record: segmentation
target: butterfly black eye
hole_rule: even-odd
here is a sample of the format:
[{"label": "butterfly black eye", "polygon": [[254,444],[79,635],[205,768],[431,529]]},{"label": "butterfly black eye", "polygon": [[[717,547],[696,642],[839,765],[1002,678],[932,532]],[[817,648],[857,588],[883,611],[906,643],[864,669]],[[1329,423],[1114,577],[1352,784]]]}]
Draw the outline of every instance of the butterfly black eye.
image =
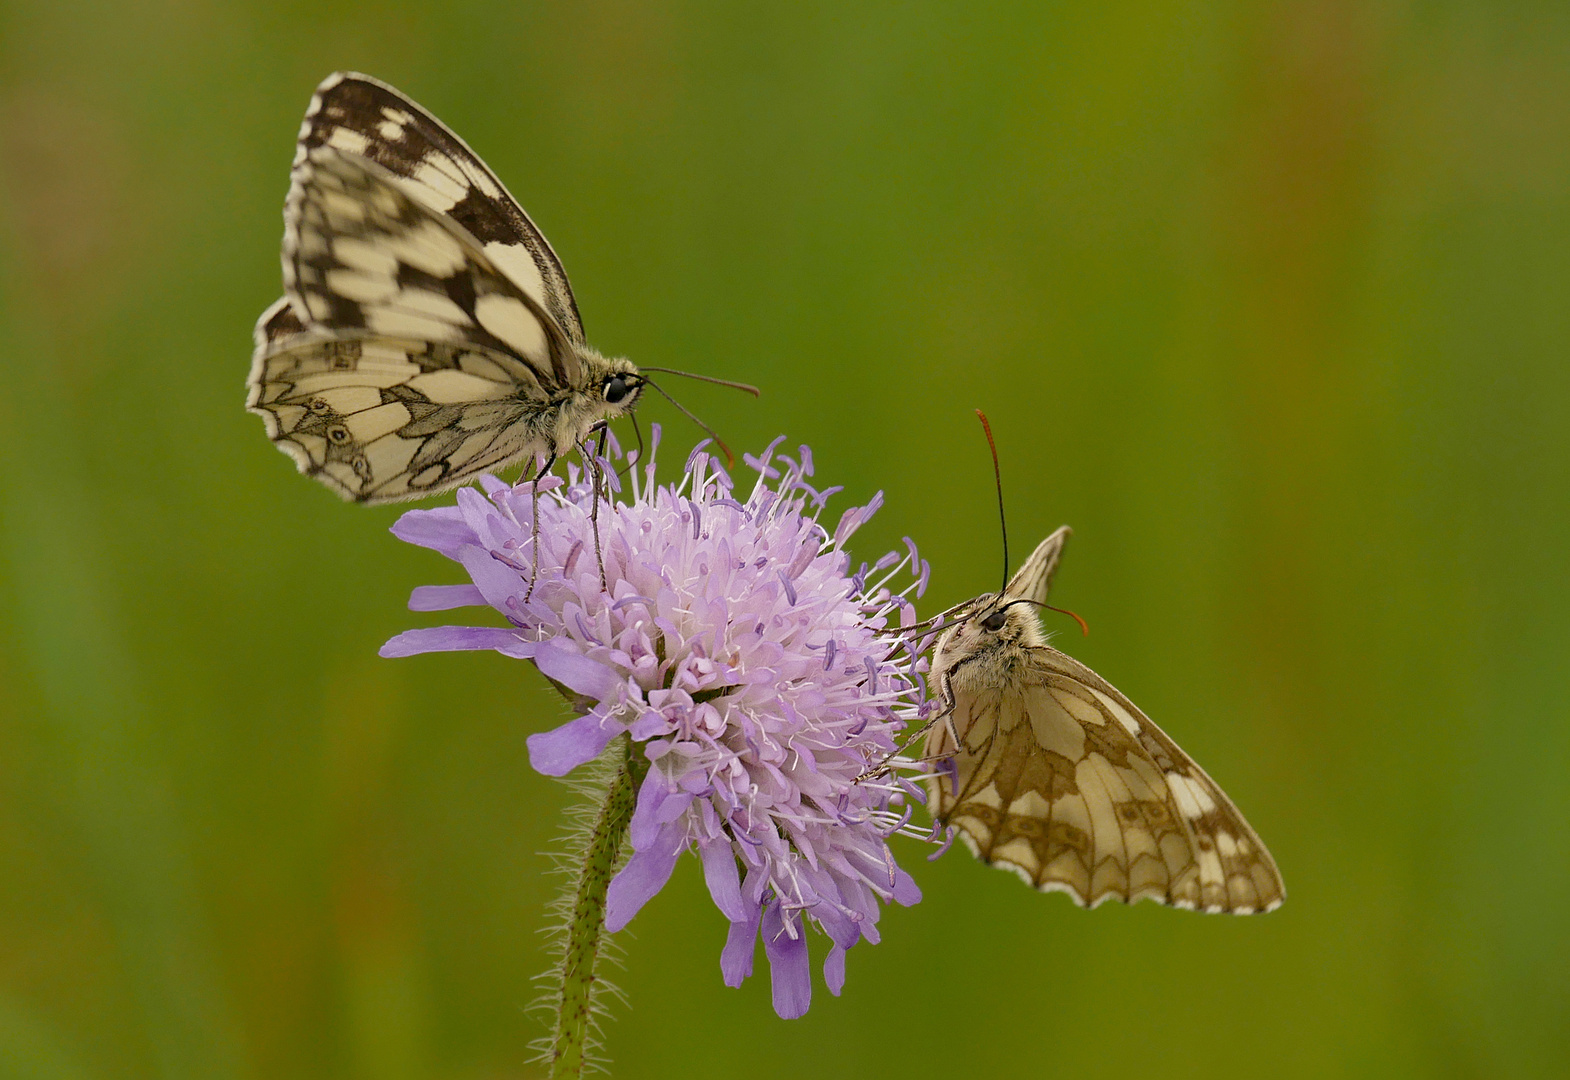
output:
[{"label": "butterfly black eye", "polygon": [[1006,608],[1000,608],[981,621],[982,628],[988,632],[996,632],[1002,629],[1006,622]]},{"label": "butterfly black eye", "polygon": [[344,445],[351,441],[352,436],[348,428],[341,424],[336,424],[327,428],[326,434],[329,440],[336,445]]},{"label": "butterfly black eye", "polygon": [[610,404],[618,404],[626,398],[632,388],[624,376],[618,374],[609,377],[604,381],[602,392],[605,401]]}]

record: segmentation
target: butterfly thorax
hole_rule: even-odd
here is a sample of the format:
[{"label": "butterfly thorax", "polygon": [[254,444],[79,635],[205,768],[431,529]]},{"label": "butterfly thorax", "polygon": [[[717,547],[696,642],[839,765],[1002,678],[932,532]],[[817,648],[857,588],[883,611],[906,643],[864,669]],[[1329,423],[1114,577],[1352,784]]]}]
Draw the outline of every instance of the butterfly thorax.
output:
[{"label": "butterfly thorax", "polygon": [[605,357],[589,347],[580,345],[574,348],[582,373],[582,382],[555,394],[550,408],[554,411],[550,437],[553,451],[558,455],[565,455],[573,449],[583,432],[629,414],[641,395],[644,379],[630,360],[618,357]]}]

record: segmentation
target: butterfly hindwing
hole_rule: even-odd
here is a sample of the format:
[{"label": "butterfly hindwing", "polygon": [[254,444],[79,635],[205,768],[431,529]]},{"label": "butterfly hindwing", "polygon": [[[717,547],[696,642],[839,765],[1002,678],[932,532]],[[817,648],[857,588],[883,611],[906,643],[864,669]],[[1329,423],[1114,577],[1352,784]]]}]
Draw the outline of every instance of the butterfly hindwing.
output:
[{"label": "butterfly hindwing", "polygon": [[545,398],[528,365],[510,355],[473,346],[408,339],[331,334],[306,328],[287,299],[280,299],[259,320],[248,407],[264,417],[269,437],[296,460],[300,470],[321,480],[344,497],[360,501],[382,501],[413,497],[449,487],[467,477],[510,460],[542,441],[537,403]]},{"label": "butterfly hindwing", "polygon": [[[1092,671],[1055,649],[1030,649],[1032,663],[1016,684],[956,694],[953,719],[964,744],[953,754],[955,777],[934,785],[934,813],[957,829],[980,859],[1015,871],[1038,889],[1067,891],[1079,904],[1092,906],[1110,898],[1130,902],[1144,898],[1204,911],[1246,913],[1271,910],[1284,898],[1279,875],[1264,845],[1221,789],[1142,712]],[[940,757],[953,753],[953,738],[942,724],[936,728],[928,752]]]},{"label": "butterfly hindwing", "polygon": [[296,166],[318,147],[327,146],[371,160],[398,179],[403,189],[432,211],[451,218],[479,243],[488,258],[531,296],[577,345],[585,343],[582,325],[567,277],[549,243],[490,169],[455,133],[397,90],[368,76],[345,72],[331,75],[317,89],[301,126]]}]

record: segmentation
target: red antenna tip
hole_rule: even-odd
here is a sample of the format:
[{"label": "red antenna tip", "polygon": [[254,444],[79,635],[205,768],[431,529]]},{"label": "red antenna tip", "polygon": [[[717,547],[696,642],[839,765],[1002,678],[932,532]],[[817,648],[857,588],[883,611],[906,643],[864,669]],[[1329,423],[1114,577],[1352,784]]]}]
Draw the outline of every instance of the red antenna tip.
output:
[{"label": "red antenna tip", "polygon": [[1070,610],[1056,607],[1046,604],[1041,605],[1048,610],[1068,615],[1074,619],[1079,625],[1082,631],[1082,636],[1088,636],[1089,630],[1087,622],[1078,614]]}]

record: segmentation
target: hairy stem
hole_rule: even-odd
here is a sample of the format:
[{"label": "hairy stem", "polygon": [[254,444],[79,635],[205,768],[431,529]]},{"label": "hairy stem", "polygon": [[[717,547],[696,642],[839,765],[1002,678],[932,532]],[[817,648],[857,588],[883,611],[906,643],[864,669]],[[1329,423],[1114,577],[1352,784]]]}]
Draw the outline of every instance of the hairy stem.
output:
[{"label": "hairy stem", "polygon": [[607,888],[614,873],[635,805],[638,774],[647,770],[647,763],[634,759],[629,737],[621,735],[621,758],[587,844],[577,882],[576,899],[572,909],[560,977],[560,1004],[551,1054],[551,1078],[576,1078],[582,1075],[586,1061],[585,1040],[590,1025],[596,965],[605,915]]}]

